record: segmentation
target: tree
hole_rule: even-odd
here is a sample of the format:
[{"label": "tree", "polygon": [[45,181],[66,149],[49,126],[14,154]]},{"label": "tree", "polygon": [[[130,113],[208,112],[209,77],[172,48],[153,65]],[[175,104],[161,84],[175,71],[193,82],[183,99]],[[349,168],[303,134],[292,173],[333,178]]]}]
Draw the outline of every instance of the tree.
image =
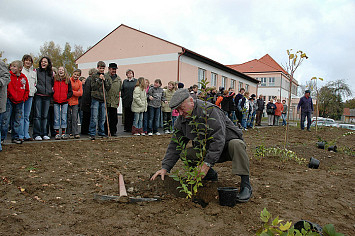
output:
[{"label": "tree", "polygon": [[289,119],[291,100],[291,96],[292,86],[294,75],[294,74],[297,69],[302,63],[304,59],[308,59],[308,56],[304,52],[300,50],[295,53],[292,53],[292,49],[288,50],[287,51],[288,57],[288,61],[286,64],[285,69],[289,74],[290,83],[289,90],[289,94],[287,112],[287,122],[285,136],[285,142],[284,147],[287,148],[288,141]]},{"label": "tree", "polygon": [[300,85],[298,89],[298,96],[302,97],[305,93],[306,90],[310,90],[311,91],[311,95],[312,93],[313,95],[316,90],[316,82],[312,80],[308,81],[307,80],[305,85]]},{"label": "tree", "polygon": [[355,98],[354,98],[347,100],[344,104],[344,108],[355,109]]},{"label": "tree", "polygon": [[66,68],[68,73],[71,75],[76,67],[75,62],[74,55],[71,51],[71,47],[69,43],[67,42],[65,45],[64,52],[63,50],[62,57],[62,65]]},{"label": "tree", "polygon": [[46,56],[50,58],[53,66],[58,68],[58,67],[63,65],[62,62],[62,51],[61,47],[57,44],[57,45],[52,41],[48,42],[45,42],[43,46],[40,47],[40,51],[39,58]]},{"label": "tree", "polygon": [[342,97],[347,96],[351,96],[352,94],[351,90],[348,84],[345,83],[344,80],[335,80],[337,81],[333,81],[329,82],[319,90],[319,110],[320,116],[325,117],[329,117],[337,120],[341,118],[343,111],[344,105],[342,101]]},{"label": "tree", "polygon": [[4,53],[4,51],[0,51],[0,60],[1,60],[5,63],[7,63],[7,58],[2,58]]},{"label": "tree", "polygon": [[81,56],[84,52],[82,46],[78,45],[74,45],[74,51],[72,51],[72,48],[68,42],[67,41],[64,47],[64,51],[58,44],[56,44],[52,41],[48,42],[45,42],[43,46],[40,47],[40,52],[38,56],[34,56],[32,55],[34,62],[35,67],[39,67],[38,63],[41,57],[46,56],[48,56],[52,61],[53,66],[59,68],[57,67],[64,66],[67,70],[70,76],[71,75],[76,67],[75,60],[76,59]]},{"label": "tree", "polygon": [[79,57],[85,53],[85,52],[82,46],[80,45],[74,45],[74,50],[73,55],[75,60],[79,58]]}]

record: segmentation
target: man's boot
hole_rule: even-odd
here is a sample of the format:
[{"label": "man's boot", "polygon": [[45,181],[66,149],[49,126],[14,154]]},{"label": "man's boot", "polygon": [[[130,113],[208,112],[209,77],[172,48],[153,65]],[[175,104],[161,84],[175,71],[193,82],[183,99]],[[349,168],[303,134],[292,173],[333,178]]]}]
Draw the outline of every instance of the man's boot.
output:
[{"label": "man's boot", "polygon": [[247,175],[241,175],[241,182],[240,191],[237,195],[237,201],[242,203],[247,202],[249,201],[252,196],[252,188],[250,184],[249,176]]}]

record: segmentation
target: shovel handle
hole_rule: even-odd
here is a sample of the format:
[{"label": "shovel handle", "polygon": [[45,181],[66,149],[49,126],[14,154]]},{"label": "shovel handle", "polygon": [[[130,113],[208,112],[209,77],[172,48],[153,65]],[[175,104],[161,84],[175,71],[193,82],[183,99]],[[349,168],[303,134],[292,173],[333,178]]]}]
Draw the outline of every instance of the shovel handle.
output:
[{"label": "shovel handle", "polygon": [[127,196],[127,194],[123,178],[123,175],[121,174],[119,174],[119,191],[120,197],[125,196]]}]

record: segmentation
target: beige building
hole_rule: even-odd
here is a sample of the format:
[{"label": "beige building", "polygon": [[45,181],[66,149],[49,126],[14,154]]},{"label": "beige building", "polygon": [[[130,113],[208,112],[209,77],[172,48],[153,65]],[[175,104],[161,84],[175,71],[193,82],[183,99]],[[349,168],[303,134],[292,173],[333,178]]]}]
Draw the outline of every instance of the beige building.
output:
[{"label": "beige building", "polygon": [[96,64],[100,60],[104,61],[107,65],[112,62],[117,63],[118,67],[117,73],[122,79],[126,78],[125,73],[126,69],[132,69],[135,73],[135,77],[144,77],[150,80],[151,85],[157,77],[162,80],[163,86],[167,85],[169,81],[178,81],[184,83],[186,88],[198,83],[202,78],[206,78],[210,82],[209,86],[212,86],[238,89],[238,86],[243,86],[251,93],[256,93],[257,85],[260,82],[250,76],[235,70],[220,63],[178,45],[122,24],[106,36],[76,60],[79,69],[83,70],[83,76],[88,76],[88,70],[91,68],[96,68]]},{"label": "beige building", "polygon": [[[229,65],[227,66],[231,68],[237,70],[258,80],[260,83],[257,88],[257,97],[260,93],[263,96],[266,103],[275,97],[282,100],[286,100],[286,105],[288,102],[290,87],[290,76],[270,55],[266,54],[262,58],[249,61],[242,64]],[[290,119],[297,119],[296,109],[298,104],[297,90],[299,85],[297,80],[293,79],[291,89],[291,100],[290,115]]]}]

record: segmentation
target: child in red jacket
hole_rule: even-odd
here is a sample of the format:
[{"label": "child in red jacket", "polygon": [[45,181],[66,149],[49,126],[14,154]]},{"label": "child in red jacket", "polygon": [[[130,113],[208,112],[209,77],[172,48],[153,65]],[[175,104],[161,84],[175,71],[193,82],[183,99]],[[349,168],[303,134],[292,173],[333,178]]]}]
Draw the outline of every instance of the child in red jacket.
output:
[{"label": "child in red jacket", "polygon": [[22,140],[18,137],[23,136],[23,128],[21,124],[21,120],[23,116],[24,102],[28,99],[29,93],[29,86],[28,81],[25,75],[21,73],[23,66],[22,61],[13,61],[10,65],[10,82],[7,89],[7,98],[6,111],[3,117],[3,123],[1,132],[2,132],[1,136],[5,139],[8,131],[9,124],[11,119],[13,120],[12,130],[11,134],[12,138],[12,142],[18,144],[22,144]]},{"label": "child in red jacket", "polygon": [[81,97],[83,93],[82,84],[82,82],[78,79],[81,75],[81,70],[79,69],[75,69],[73,73],[73,75],[70,79],[70,83],[72,88],[73,94],[73,95],[68,101],[69,105],[68,110],[68,124],[67,135],[68,133],[70,138],[80,138],[78,126],[79,97]]},{"label": "child in red jacket", "polygon": [[[55,74],[53,90],[54,92],[53,96],[54,108],[54,129],[56,133],[55,139],[67,139],[68,137],[66,134],[67,122],[67,118],[68,100],[73,94],[69,77],[65,68],[62,66],[58,68],[58,73],[56,76]],[[62,134],[60,134],[60,129],[61,127]]]}]

